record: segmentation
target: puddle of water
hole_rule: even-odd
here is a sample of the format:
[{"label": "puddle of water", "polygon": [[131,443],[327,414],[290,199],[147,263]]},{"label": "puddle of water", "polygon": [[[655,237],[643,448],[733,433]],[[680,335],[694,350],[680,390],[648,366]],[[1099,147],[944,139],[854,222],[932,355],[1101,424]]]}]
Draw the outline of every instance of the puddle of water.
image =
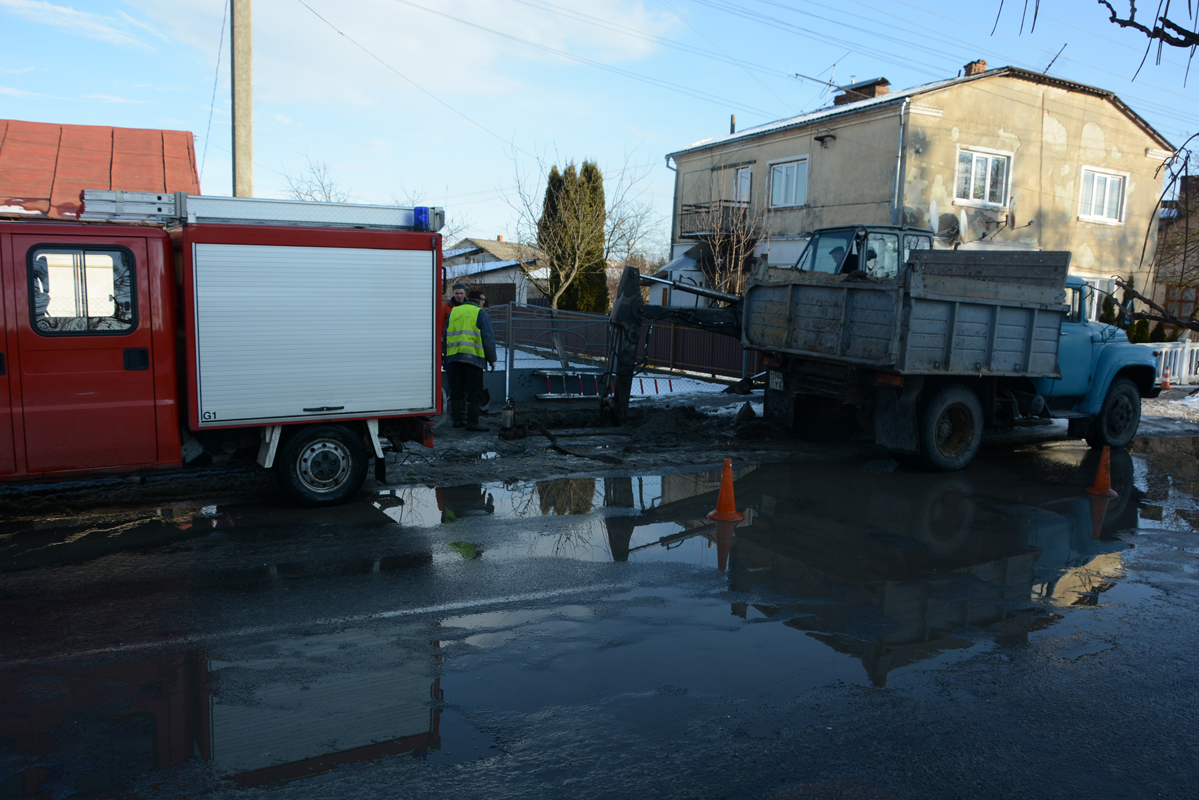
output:
[{"label": "puddle of water", "polygon": [[[315,516],[381,519],[380,542],[427,527],[438,559],[425,576],[432,587],[475,574],[502,581],[509,566],[531,557],[606,564],[569,566],[624,585],[604,584],[584,603],[555,590],[516,602],[428,600],[421,611],[375,614],[298,633],[265,632],[177,653],[156,651],[0,668],[0,696],[6,697],[0,731],[15,730],[3,778],[0,796],[65,796],[118,790],[141,777],[200,758],[212,773],[245,786],[312,780],[344,765],[403,755],[439,764],[472,762],[498,754],[495,742],[469,722],[474,711],[530,713],[552,706],[585,706],[603,697],[623,724],[678,736],[701,698],[763,698],[782,702],[834,682],[909,688],[981,651],[1030,641],[1055,658],[1100,656],[1116,640],[1102,613],[1105,602],[1144,602],[1153,591],[1125,581],[1120,531],[1137,528],[1146,506],[1127,454],[1112,454],[1119,499],[1098,511],[1082,491],[1094,474],[1089,455],[1076,449],[984,460],[959,475],[927,475],[895,466],[813,463],[740,470],[735,495],[746,517],[730,535],[708,520],[719,485],[719,472],[389,490],[349,510]],[[290,580],[297,594],[312,585],[320,598],[368,584],[352,574],[386,571],[385,558],[363,559],[359,543],[332,536],[303,539],[279,534],[292,559],[252,573],[264,582]],[[198,507],[178,518],[258,531],[262,519],[285,531],[289,512]],[[242,585],[224,573],[213,592],[239,614],[262,614],[230,599]],[[477,560],[450,548],[453,542],[478,548]]]},{"label": "puddle of water", "polygon": [[444,706],[438,667],[437,627],[428,622],[392,623],[382,630],[334,629],[304,636],[278,635],[206,653],[156,652],[0,670],[0,694],[7,699],[0,714],[0,731],[5,731],[0,789],[3,797],[66,797],[125,791],[143,777],[172,778],[168,770],[203,761],[205,773],[247,788],[306,781],[344,766],[401,755],[443,765],[498,755],[494,740],[471,725],[460,713]]}]

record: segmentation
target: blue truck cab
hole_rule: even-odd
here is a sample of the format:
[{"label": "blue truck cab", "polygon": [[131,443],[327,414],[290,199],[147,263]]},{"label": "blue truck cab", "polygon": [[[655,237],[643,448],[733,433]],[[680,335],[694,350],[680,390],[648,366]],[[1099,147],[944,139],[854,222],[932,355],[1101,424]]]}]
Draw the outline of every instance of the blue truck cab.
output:
[{"label": "blue truck cab", "polygon": [[1070,435],[1086,439],[1093,446],[1125,447],[1132,440],[1139,424],[1142,397],[1155,397],[1161,392],[1156,386],[1156,359],[1150,348],[1130,343],[1125,332],[1117,327],[1089,319],[1090,295],[1093,290],[1083,279],[1070,275],[1066,281],[1066,303],[1069,309],[1062,322],[1057,359],[1061,378],[1034,378],[1035,390],[1044,398],[1053,416],[1070,418]]}]

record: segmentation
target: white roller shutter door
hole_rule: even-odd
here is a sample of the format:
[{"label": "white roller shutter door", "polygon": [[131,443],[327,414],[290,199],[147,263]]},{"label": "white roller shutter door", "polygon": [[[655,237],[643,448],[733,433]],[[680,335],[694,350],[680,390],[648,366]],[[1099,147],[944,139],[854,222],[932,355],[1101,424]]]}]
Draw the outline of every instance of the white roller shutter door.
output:
[{"label": "white roller shutter door", "polygon": [[201,427],[343,417],[369,417],[432,412],[435,405],[435,264],[433,251],[243,245],[195,244],[193,254],[198,410]]}]

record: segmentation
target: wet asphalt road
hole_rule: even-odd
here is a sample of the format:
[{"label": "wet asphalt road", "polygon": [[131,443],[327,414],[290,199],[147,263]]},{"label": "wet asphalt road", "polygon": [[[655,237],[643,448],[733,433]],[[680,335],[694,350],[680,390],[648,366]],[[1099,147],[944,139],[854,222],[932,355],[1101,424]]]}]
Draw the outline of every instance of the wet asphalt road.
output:
[{"label": "wet asphalt road", "polygon": [[45,512],[0,523],[0,798],[85,796],[333,798],[450,797],[938,798],[1199,797],[1197,625],[1199,562],[1196,440],[1149,439],[1111,459],[1116,501],[1095,508],[1083,490],[1096,477],[1096,455],[1073,443],[986,454],[963,474],[930,475],[847,448],[801,464],[737,467],[736,498],[746,517],[731,537],[710,523],[720,473],[709,471],[386,491],[338,509],[303,512],[264,502],[123,505],[55,518]]}]

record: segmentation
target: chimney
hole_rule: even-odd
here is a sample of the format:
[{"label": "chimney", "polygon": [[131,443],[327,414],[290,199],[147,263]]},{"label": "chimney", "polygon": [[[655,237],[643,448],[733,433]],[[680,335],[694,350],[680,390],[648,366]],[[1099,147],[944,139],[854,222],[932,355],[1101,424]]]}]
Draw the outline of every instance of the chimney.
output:
[{"label": "chimney", "polygon": [[503,235],[498,235],[497,238],[497,242],[502,242],[505,240],[504,239]]},{"label": "chimney", "polygon": [[964,66],[964,76],[970,76],[983,73],[987,70],[987,61],[980,59],[970,62]]},{"label": "chimney", "polygon": [[878,78],[851,84],[842,88],[844,92],[834,97],[834,107],[866,99],[882,96],[890,93],[889,82],[886,78]]}]

